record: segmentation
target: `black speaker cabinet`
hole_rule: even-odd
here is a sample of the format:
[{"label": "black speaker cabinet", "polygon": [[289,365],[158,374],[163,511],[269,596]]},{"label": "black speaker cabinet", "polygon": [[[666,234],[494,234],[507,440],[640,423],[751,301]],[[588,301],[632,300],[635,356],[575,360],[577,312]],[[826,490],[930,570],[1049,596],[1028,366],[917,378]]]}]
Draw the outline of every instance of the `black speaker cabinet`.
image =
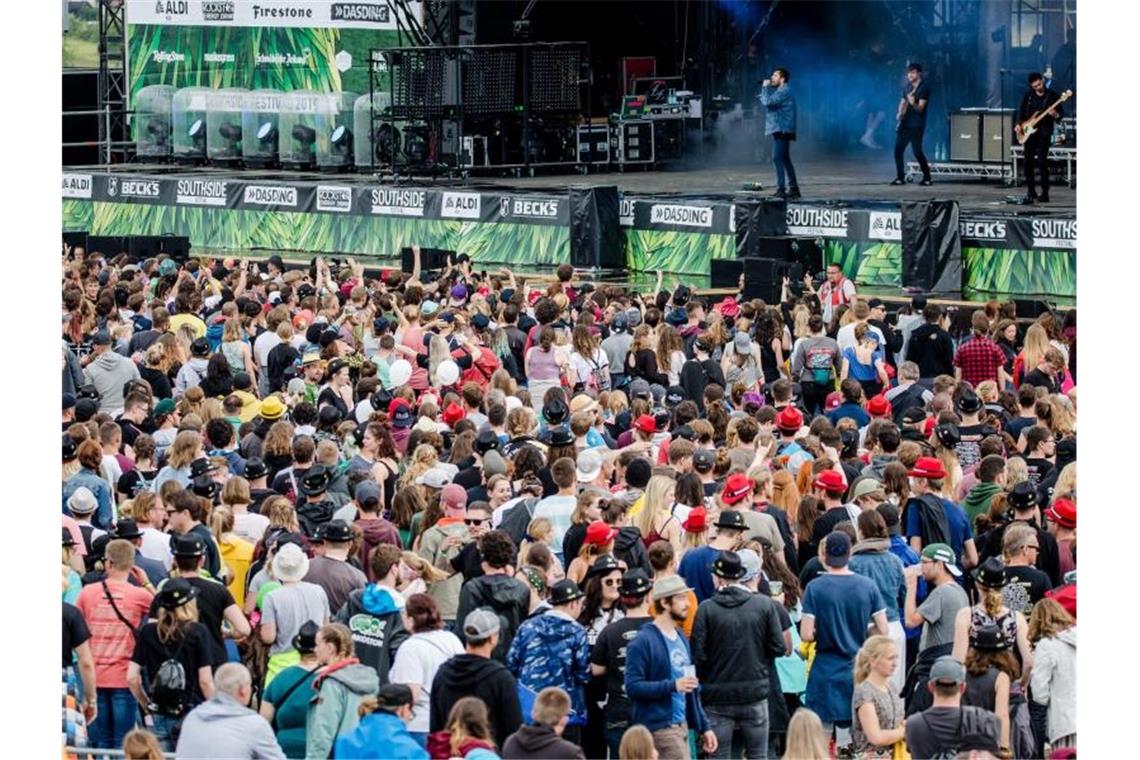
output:
[{"label": "black speaker cabinet", "polygon": [[744,266],[744,259],[711,259],[710,264],[710,286],[714,288],[736,288],[739,282],[739,278]]},{"label": "black speaker cabinet", "polygon": [[980,162],[982,153],[981,142],[981,114],[977,112],[950,113],[949,120],[950,152],[950,160],[975,163]]},{"label": "black speaker cabinet", "polygon": [[[422,271],[442,269],[448,265],[448,255],[455,256],[456,252],[452,250],[429,248],[421,248],[421,267]],[[414,268],[414,257],[410,247],[403,247],[401,251],[401,260],[402,270],[406,273],[411,273]]]},{"label": "black speaker cabinet", "polygon": [[783,235],[758,237],[755,256],[762,258],[788,262],[795,262],[799,264],[803,272],[815,274],[823,270],[823,252],[820,239],[816,238]]},{"label": "black speaker cabinet", "polygon": [[161,236],[132,236],[127,239],[127,251],[134,260],[142,260],[155,257],[163,253],[178,261],[186,261],[189,257],[191,247],[188,236],[163,235]]},{"label": "black speaker cabinet", "polygon": [[711,287],[738,287],[740,274],[744,272],[744,283],[743,294],[746,299],[760,298],[769,304],[779,304],[782,281],[785,275],[794,283],[802,280],[804,271],[802,265],[795,261],[785,261],[768,258],[749,258],[736,259],[715,259],[710,262],[710,273]]},{"label": "black speaker cabinet", "polygon": [[571,263],[578,269],[625,269],[624,237],[620,224],[620,197],[616,186],[595,187],[571,187],[569,193],[571,213],[570,245]]},{"label": "black speaker cabinet", "polygon": [[1013,142],[1012,113],[1001,113],[996,111],[983,113],[982,120],[981,138],[982,146],[982,161],[988,163],[999,163],[1005,160],[1009,160],[1009,149]]}]

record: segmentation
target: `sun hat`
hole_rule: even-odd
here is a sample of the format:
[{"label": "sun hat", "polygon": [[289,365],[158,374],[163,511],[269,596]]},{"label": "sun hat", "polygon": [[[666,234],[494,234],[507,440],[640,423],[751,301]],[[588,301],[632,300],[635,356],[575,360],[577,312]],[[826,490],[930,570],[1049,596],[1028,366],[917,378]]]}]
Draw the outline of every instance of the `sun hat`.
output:
[{"label": "sun hat", "polygon": [[590,483],[596,480],[600,475],[603,465],[603,461],[601,455],[594,449],[585,449],[578,454],[577,463],[576,478],[579,483]]},{"label": "sun hat", "polygon": [[691,591],[682,576],[676,575],[672,575],[667,577],[656,580],[653,585],[652,590],[652,601],[658,601],[669,598],[673,596]]},{"label": "sun hat", "polygon": [[550,586],[549,603],[553,606],[561,606],[582,598],[586,595],[573,580],[567,579],[563,579]]},{"label": "sun hat", "polygon": [[300,547],[292,543],[288,543],[279,548],[272,562],[272,570],[275,577],[282,582],[288,582],[299,581],[307,575],[309,568],[309,559]]},{"label": "sun hat", "polygon": [[280,418],[284,415],[286,408],[282,400],[277,395],[271,395],[262,400],[257,415],[266,420],[275,420]]}]

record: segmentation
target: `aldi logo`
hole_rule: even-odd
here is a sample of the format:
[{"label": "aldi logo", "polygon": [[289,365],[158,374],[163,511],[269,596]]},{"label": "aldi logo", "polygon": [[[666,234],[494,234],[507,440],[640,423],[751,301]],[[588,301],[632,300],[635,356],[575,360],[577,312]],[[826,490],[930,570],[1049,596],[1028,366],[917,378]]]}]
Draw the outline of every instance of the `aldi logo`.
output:
[{"label": "aldi logo", "polygon": [[92,175],[88,174],[82,174],[64,173],[62,176],[62,197],[66,198],[89,199],[92,197]]},{"label": "aldi logo", "polygon": [[442,198],[442,205],[440,214],[442,218],[449,218],[473,220],[479,220],[481,212],[481,195],[477,193],[444,192]]},{"label": "aldi logo", "polygon": [[901,241],[901,212],[883,212],[871,211],[869,219],[869,230],[868,235],[870,239],[886,241]]}]

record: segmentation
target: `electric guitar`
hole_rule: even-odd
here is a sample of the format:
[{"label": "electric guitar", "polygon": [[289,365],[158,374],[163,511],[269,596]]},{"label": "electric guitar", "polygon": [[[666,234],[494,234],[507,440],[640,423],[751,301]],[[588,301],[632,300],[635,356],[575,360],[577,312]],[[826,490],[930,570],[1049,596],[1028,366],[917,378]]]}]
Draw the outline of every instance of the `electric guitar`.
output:
[{"label": "electric guitar", "polygon": [[1016,126],[1015,133],[1019,144],[1024,145],[1031,136],[1037,131],[1036,126],[1046,115],[1050,115],[1056,107],[1060,105],[1073,96],[1072,90],[1066,90],[1061,95],[1056,102],[1047,109],[1037,112],[1030,118]]}]

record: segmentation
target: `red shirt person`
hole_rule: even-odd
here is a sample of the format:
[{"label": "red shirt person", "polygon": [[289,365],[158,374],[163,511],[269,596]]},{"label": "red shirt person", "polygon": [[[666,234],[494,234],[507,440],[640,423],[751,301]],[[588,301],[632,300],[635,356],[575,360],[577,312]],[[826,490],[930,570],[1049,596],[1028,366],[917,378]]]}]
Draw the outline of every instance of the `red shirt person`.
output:
[{"label": "red shirt person", "polygon": [[1004,353],[998,345],[987,337],[989,322],[983,310],[976,310],[972,316],[973,337],[961,345],[953,359],[956,379],[966,381],[975,387],[987,380],[995,381],[1000,389],[1006,386],[1006,374],[1004,369],[1005,357]]}]

